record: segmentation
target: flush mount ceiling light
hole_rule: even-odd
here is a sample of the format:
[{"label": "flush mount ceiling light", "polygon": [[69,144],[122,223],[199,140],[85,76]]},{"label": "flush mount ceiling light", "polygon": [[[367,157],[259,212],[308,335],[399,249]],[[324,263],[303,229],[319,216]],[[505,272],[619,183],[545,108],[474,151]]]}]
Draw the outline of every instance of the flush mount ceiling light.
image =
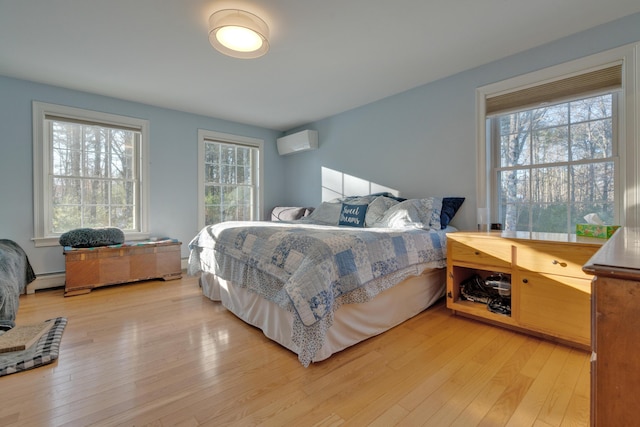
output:
[{"label": "flush mount ceiling light", "polygon": [[269,50],[269,30],[267,25],[262,19],[255,15],[245,11],[236,9],[227,9],[214,12],[209,19],[209,40],[212,46],[220,52],[231,57],[247,59],[263,56]]}]

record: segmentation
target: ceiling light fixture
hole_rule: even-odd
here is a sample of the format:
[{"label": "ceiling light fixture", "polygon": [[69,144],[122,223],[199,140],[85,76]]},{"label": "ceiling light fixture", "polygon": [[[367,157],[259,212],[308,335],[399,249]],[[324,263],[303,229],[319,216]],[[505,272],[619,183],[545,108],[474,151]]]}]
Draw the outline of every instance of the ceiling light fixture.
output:
[{"label": "ceiling light fixture", "polygon": [[209,40],[212,46],[220,52],[231,57],[247,59],[252,58],[257,58],[266,54],[269,48],[269,30],[267,25],[262,19],[255,15],[245,11],[236,9],[226,9],[215,12],[209,17]]}]

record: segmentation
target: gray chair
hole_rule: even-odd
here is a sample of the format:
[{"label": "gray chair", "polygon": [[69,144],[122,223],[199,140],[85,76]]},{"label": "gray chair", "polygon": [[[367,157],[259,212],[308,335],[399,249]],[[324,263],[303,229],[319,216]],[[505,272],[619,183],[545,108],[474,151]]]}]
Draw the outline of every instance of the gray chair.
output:
[{"label": "gray chair", "polygon": [[28,284],[35,280],[36,277],[25,252],[18,244],[11,240],[4,239],[0,239],[0,331],[5,331],[14,327],[19,304],[19,298],[20,294],[24,293]]}]

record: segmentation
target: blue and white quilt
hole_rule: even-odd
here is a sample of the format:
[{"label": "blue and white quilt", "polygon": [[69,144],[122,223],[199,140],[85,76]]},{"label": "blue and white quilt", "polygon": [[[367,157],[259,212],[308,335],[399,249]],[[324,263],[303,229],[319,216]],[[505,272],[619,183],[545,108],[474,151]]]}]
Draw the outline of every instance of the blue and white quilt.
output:
[{"label": "blue and white quilt", "polygon": [[[265,298],[294,313],[294,332],[303,328],[324,331],[332,324],[333,313],[342,303],[363,302],[410,276],[419,275],[427,268],[441,268],[446,266],[446,230],[337,227],[313,224],[266,222],[226,222],[203,228],[189,245],[191,250],[189,273],[195,274],[202,270],[207,271],[259,294]],[[299,357],[306,366],[313,354]],[[303,336],[299,341],[309,341]],[[314,347],[322,344],[322,338]]]}]

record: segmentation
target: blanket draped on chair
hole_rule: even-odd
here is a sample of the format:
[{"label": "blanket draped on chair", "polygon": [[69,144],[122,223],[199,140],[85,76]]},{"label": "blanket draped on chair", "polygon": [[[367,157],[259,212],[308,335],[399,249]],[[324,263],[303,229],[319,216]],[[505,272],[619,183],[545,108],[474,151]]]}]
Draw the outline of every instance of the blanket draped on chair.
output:
[{"label": "blanket draped on chair", "polygon": [[15,326],[15,319],[19,304],[19,295],[25,292],[26,286],[37,278],[36,277],[26,254],[22,248],[12,240],[4,239],[0,239],[0,330],[6,330]]}]

